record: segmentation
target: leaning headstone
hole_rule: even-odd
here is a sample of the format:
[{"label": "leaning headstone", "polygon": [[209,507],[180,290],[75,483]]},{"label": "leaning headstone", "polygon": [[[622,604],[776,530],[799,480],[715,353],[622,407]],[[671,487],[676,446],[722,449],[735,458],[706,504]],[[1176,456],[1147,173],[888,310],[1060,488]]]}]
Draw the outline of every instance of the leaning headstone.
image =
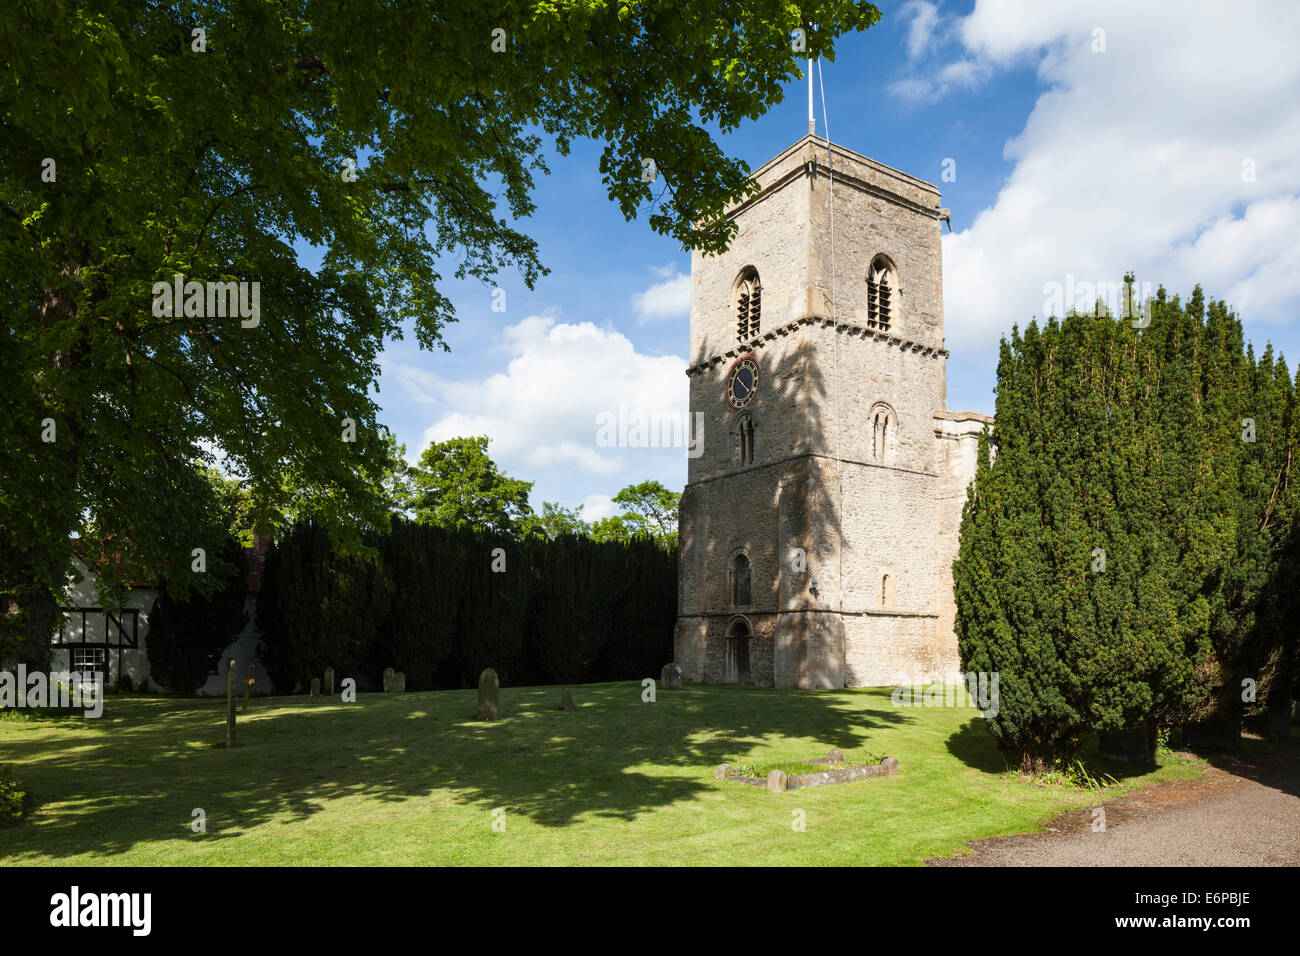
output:
[{"label": "leaning headstone", "polygon": [[310,697],[319,697],[321,692],[321,683],[319,678],[312,677],[310,685]]},{"label": "leaning headstone", "polygon": [[682,690],[682,671],[680,667],[674,663],[670,663],[665,665],[661,673],[661,684],[664,690]]},{"label": "leaning headstone", "polygon": [[323,693],[327,696],[333,696],[335,684],[335,675],[333,667],[327,667],[324,672]]},{"label": "leaning headstone", "polygon": [[382,690],[386,693],[392,692],[395,678],[395,672],[393,668],[389,667],[384,669],[382,677]]},{"label": "leaning headstone", "polygon": [[728,777],[731,769],[729,765],[724,763],[725,764],[719,764],[715,769],[715,779],[724,780]]},{"label": "leaning headstone", "polygon": [[572,693],[567,687],[562,691],[561,698],[561,709],[565,711],[574,711],[575,705]]},{"label": "leaning headstone", "polygon": [[886,756],[879,765],[885,774],[896,774],[898,771],[899,762],[897,758],[892,756]]},{"label": "leaning headstone", "polygon": [[786,790],[788,781],[787,775],[783,771],[777,770],[771,770],[767,777],[767,790],[775,792],[782,792]]},{"label": "leaning headstone", "polygon": [[836,749],[832,749],[828,755],[828,760],[831,762],[845,762],[845,756],[842,750]]},{"label": "leaning headstone", "polygon": [[496,720],[499,715],[499,677],[493,669],[487,668],[481,674],[478,686],[478,706],[477,715],[479,720]]},{"label": "leaning headstone", "polygon": [[405,676],[404,672],[397,672],[394,674],[393,687],[393,691],[396,693],[405,693]]}]

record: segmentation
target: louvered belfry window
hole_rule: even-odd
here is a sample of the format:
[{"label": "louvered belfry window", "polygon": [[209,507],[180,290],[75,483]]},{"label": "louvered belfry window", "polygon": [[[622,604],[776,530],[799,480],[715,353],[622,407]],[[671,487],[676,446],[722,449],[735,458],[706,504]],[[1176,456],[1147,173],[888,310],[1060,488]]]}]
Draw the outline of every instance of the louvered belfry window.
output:
[{"label": "louvered belfry window", "polygon": [[879,255],[872,263],[867,278],[868,326],[884,331],[888,331],[894,319],[895,279],[889,260]]},{"label": "louvered belfry window", "polygon": [[761,288],[757,272],[751,268],[742,273],[737,294],[737,341],[742,343],[757,336],[760,331],[761,305]]}]

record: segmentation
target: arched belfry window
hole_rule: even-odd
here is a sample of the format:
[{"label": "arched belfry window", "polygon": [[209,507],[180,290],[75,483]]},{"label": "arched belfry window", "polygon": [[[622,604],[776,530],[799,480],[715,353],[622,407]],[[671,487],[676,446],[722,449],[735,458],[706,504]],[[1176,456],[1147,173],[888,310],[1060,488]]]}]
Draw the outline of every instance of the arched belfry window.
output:
[{"label": "arched belfry window", "polygon": [[752,267],[747,267],[741,274],[737,283],[736,293],[737,323],[737,341],[742,343],[758,336],[760,331],[761,309],[761,287],[757,271]]},{"label": "arched belfry window", "polygon": [[752,590],[751,567],[749,560],[745,554],[739,553],[733,559],[731,578],[732,592],[732,603],[734,607],[742,607],[749,606],[752,602]]},{"label": "arched belfry window", "polygon": [[898,295],[896,274],[892,264],[886,256],[878,255],[873,260],[867,274],[867,323],[869,327],[887,331],[895,323]]},{"label": "arched belfry window", "polygon": [[871,431],[869,446],[871,460],[882,462],[893,458],[897,445],[898,429],[896,415],[891,407],[883,403],[877,403],[871,410],[868,417],[868,425]]},{"label": "arched belfry window", "polygon": [[755,451],[754,426],[752,418],[747,414],[741,416],[738,423],[739,453],[739,462],[742,466],[754,463]]}]

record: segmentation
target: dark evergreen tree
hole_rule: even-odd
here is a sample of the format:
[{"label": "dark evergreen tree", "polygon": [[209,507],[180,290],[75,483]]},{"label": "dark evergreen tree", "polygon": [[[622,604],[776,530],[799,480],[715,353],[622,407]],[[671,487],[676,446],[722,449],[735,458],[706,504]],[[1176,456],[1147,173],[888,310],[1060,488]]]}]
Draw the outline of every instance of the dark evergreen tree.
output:
[{"label": "dark evergreen tree", "polygon": [[610,631],[590,679],[603,681],[658,678],[662,666],[673,659],[673,640],[677,609],[677,550],[650,536],[638,536],[626,544],[605,545],[608,562],[621,559],[625,569],[627,589],[614,608]]},{"label": "dark evergreen tree", "polygon": [[212,582],[189,583],[184,598],[175,596],[168,580],[164,579],[149,618],[149,630],[145,643],[152,679],[176,694],[191,695],[202,685],[218,663],[222,652],[242,631],[247,621],[245,608],[246,584],[242,549],[236,539],[228,538],[216,560],[209,561],[206,573],[213,576]]},{"label": "dark evergreen tree", "polygon": [[464,686],[475,686],[483,669],[491,666],[503,683],[520,684],[532,680],[528,665],[527,644],[530,597],[536,573],[532,556],[543,540],[535,537],[520,541],[510,534],[461,528],[457,534],[457,559],[461,567],[459,579],[463,584],[459,597],[460,613],[456,652]]},{"label": "dark evergreen tree", "polygon": [[1222,633],[1240,624],[1241,608],[1219,584],[1232,560],[1241,517],[1236,506],[1240,440],[1229,427],[1237,413],[1236,381],[1241,367],[1240,327],[1223,312],[1203,324],[1199,289],[1186,309],[1161,291],[1152,304],[1152,323],[1142,332],[1105,314],[1051,320],[1004,341],[998,370],[997,461],[991,462],[984,446],[964,517],[962,543],[954,568],[959,642],[964,668],[999,672],[1000,712],[989,724],[1011,761],[1032,771],[1074,754],[1084,733],[1139,733],[1149,754],[1158,730],[1172,725],[1201,699],[1215,615]]},{"label": "dark evergreen tree", "polygon": [[541,548],[531,619],[533,657],[543,679],[553,683],[577,682],[586,679],[599,659],[613,623],[613,611],[628,589],[624,548],[573,535],[563,535]]},{"label": "dark evergreen tree", "polygon": [[422,525],[396,517],[381,549],[391,597],[389,610],[378,630],[370,669],[377,673],[390,666],[406,674],[408,689],[417,690],[459,685],[459,673],[449,668],[460,618],[463,583],[462,545],[459,539],[464,537],[441,527]]}]

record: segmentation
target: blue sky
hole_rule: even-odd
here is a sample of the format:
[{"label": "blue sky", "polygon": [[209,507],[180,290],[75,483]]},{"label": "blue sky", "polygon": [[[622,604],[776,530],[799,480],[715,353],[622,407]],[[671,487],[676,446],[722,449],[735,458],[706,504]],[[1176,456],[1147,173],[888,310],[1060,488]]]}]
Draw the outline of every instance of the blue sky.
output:
[{"label": "blue sky", "polygon": [[[1125,270],[1185,295],[1196,281],[1240,309],[1250,338],[1300,356],[1295,323],[1300,287],[1300,71],[1290,45],[1300,33],[1297,5],[935,3],[884,4],[881,25],[841,40],[835,62],[821,64],[832,140],[940,186],[955,232],[943,239],[949,407],[992,413],[997,341],[1013,325],[1044,314],[1048,289],[1119,280]],[[598,172],[599,143],[578,143],[568,158],[547,152],[552,173],[537,182],[535,214],[523,223],[551,271],[530,292],[513,272],[501,276],[506,311],[493,312],[493,290],[473,281],[445,284],[461,320],[444,331],[451,352],[420,352],[412,337],[391,345],[381,361],[381,418],[415,456],[428,442],[460,434],[489,434],[493,456],[509,474],[535,482],[531,503],[584,504],[588,519],[613,513],[607,498],[629,483],[652,477],[680,491],[687,469],[683,450],[597,447],[596,415],[626,406],[685,412],[689,254],[639,220],[626,222],[605,194]],[[796,80],[782,105],[720,140],[725,150],[756,168],[806,133],[806,85]],[[815,101],[819,136],[827,133],[819,90]],[[941,182],[945,159],[955,162],[956,181]]]}]

